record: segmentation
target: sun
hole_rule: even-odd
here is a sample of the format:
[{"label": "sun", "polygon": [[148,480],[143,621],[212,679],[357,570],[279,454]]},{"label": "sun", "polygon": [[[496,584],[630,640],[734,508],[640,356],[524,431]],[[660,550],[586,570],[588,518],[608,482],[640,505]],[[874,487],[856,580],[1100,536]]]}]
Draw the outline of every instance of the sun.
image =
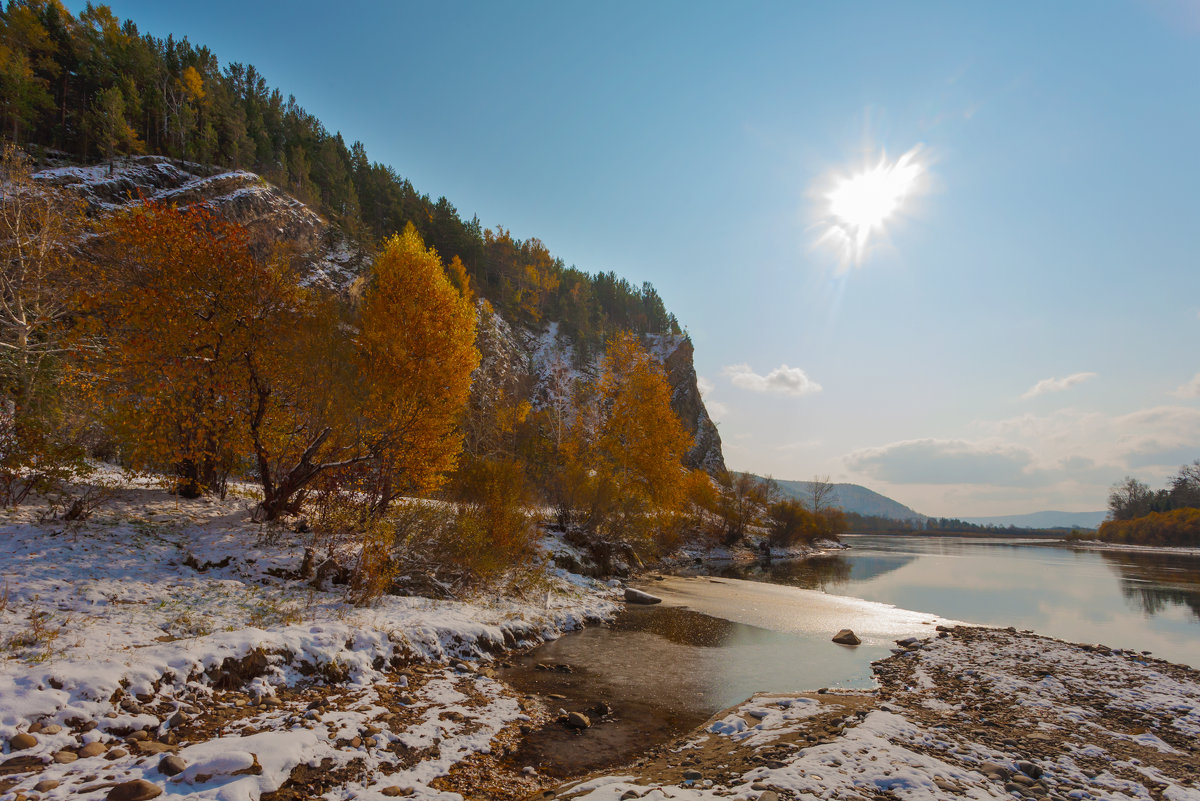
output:
[{"label": "sun", "polygon": [[825,194],[827,223],[828,227],[822,239],[832,241],[840,246],[844,258],[849,261],[861,262],[872,236],[882,230],[885,224],[917,190],[925,170],[919,158],[921,149],[917,146],[891,162],[884,153],[875,165],[849,175],[839,175],[834,179],[832,188]]}]

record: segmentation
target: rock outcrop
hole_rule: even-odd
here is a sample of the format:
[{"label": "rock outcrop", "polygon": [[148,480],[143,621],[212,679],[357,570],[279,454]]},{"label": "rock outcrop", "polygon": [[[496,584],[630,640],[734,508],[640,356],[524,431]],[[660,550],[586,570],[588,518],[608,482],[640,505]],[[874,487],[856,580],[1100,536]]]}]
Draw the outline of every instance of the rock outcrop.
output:
[{"label": "rock outcrop", "polygon": [[242,170],[224,171],[215,167],[158,156],[140,156],[114,160],[111,170],[107,164],[88,166],[50,166],[34,174],[37,180],[79,194],[94,214],[146,201],[186,205],[202,204],[247,228],[254,243],[266,248],[280,243],[295,248],[309,270],[305,280],[344,292],[361,271],[366,257],[359,248],[313,209],[253,173]]}]

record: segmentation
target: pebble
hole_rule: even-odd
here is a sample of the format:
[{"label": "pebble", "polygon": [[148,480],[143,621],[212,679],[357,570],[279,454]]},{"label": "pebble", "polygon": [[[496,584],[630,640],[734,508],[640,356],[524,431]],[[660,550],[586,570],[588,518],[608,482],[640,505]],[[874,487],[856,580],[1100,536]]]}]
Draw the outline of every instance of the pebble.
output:
[{"label": "pebble", "polygon": [[63,750],[56,752],[53,756],[54,762],[61,764],[69,764],[79,759],[79,755],[70,751]]},{"label": "pebble", "polygon": [[139,730],[133,732],[126,737],[126,741],[130,741],[134,742],[147,740],[151,739],[149,733],[144,730]]},{"label": "pebble", "polygon": [[33,735],[26,732],[22,732],[13,736],[9,741],[10,751],[25,750],[34,747],[38,744],[38,739]]},{"label": "pebble", "polygon": [[567,717],[566,724],[569,728],[580,729],[584,729],[590,727],[591,723],[590,719],[584,714],[577,712],[571,712]]},{"label": "pebble", "polygon": [[61,725],[57,724],[50,724],[42,727],[40,733],[47,735],[54,735],[60,733],[63,729]]},{"label": "pebble", "polygon": [[146,801],[162,794],[162,788],[155,784],[142,779],[123,782],[113,787],[106,796],[107,801]]},{"label": "pebble", "polygon": [[683,772],[683,776],[684,780],[690,780],[694,781],[699,780],[703,778],[703,774],[699,771],[693,770],[687,770]]},{"label": "pebble", "polygon": [[640,798],[639,794],[631,789],[626,791],[619,797],[621,801],[629,801],[632,799]]},{"label": "pebble", "polygon": [[168,719],[167,723],[168,727],[173,729],[183,725],[188,722],[189,718],[183,711],[177,711]]},{"label": "pebble", "polygon": [[35,791],[44,793],[54,789],[60,785],[60,780],[47,779],[38,782],[33,788]]},{"label": "pebble", "polygon": [[384,796],[391,797],[401,797],[414,795],[415,790],[411,787],[402,787],[394,785],[382,789],[381,792]]},{"label": "pebble", "polygon": [[758,795],[758,801],[779,801],[779,796],[777,792],[773,790],[767,790]]},{"label": "pebble", "polygon": [[1043,771],[1039,766],[1026,760],[1022,760],[1015,763],[1018,770],[1026,775],[1035,779],[1041,778]]},{"label": "pebble", "polygon": [[88,758],[100,755],[105,753],[107,749],[103,743],[99,742],[91,742],[80,748],[77,755],[82,758]]},{"label": "pebble", "polygon": [[116,760],[128,756],[128,751],[120,746],[111,750],[106,754],[106,758],[110,760]]}]

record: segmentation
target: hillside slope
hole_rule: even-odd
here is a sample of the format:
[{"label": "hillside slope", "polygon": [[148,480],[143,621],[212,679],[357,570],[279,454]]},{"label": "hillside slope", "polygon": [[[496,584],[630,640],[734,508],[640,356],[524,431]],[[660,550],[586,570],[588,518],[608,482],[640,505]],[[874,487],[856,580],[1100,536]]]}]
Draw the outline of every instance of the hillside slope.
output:
[{"label": "hillside slope", "polygon": [[[890,498],[860,485],[848,483],[836,483],[832,496],[832,504],[845,511],[863,515],[882,517],[898,520],[925,520],[925,516]],[[774,479],[784,496],[802,501],[811,498],[812,482]]]}]

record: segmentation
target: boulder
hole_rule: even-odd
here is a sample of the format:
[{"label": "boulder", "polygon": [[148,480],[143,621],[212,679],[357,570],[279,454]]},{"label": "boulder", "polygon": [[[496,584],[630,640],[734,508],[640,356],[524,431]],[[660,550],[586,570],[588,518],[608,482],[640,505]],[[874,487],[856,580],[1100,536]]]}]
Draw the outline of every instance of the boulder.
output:
[{"label": "boulder", "polygon": [[841,629],[832,639],[832,641],[839,644],[855,646],[861,644],[861,640],[851,629]]},{"label": "boulder", "polygon": [[161,759],[158,764],[158,769],[161,774],[168,776],[173,776],[183,772],[188,767],[184,759],[176,754],[168,754]]},{"label": "boulder", "polygon": [[627,587],[624,592],[624,600],[629,603],[649,605],[661,603],[662,599],[658,597],[634,588]]}]

